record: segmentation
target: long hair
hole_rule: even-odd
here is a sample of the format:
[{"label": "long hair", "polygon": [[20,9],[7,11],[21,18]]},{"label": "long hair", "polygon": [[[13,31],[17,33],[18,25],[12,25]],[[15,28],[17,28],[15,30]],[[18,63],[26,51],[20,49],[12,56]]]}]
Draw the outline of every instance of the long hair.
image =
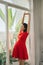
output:
[{"label": "long hair", "polygon": [[27,25],[28,24],[24,23],[23,22],[24,28],[23,32],[26,32],[27,30]]}]

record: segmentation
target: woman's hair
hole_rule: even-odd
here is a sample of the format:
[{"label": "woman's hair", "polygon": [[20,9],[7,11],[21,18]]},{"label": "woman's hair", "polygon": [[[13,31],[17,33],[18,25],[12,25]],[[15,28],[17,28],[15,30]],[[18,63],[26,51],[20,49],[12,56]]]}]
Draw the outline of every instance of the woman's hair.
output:
[{"label": "woman's hair", "polygon": [[28,24],[24,23],[23,22],[24,28],[23,32],[26,32],[27,30],[27,25]]}]

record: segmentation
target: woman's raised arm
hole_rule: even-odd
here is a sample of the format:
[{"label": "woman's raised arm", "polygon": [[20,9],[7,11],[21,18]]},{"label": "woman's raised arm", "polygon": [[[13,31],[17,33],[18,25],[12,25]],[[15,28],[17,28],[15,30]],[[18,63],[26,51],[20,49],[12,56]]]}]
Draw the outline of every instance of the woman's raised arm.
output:
[{"label": "woman's raised arm", "polygon": [[30,30],[30,13],[29,16],[29,20],[27,26],[27,31],[29,34]]}]

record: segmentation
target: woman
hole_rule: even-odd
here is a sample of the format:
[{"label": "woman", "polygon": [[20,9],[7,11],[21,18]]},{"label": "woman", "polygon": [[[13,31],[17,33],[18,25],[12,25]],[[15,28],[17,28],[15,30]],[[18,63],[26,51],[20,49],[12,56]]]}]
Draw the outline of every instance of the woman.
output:
[{"label": "woman", "polygon": [[[27,23],[29,24],[23,23],[24,19],[24,16],[23,19],[22,24],[20,32],[18,36],[18,38],[13,49],[12,56],[14,58],[18,58],[19,60],[19,65],[24,65],[24,61],[29,58],[27,52],[26,43],[26,39],[29,33],[30,27],[30,21]],[[24,13],[24,15],[25,15],[25,14]],[[29,13],[29,15],[30,15],[30,14]]]}]

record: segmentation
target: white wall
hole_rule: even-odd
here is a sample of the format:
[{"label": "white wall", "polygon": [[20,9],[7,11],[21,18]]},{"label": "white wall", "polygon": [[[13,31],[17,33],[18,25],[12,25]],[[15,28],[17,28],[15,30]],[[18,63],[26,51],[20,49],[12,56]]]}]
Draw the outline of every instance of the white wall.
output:
[{"label": "white wall", "polygon": [[31,43],[30,41],[31,47],[31,51],[30,49],[31,53],[31,58],[30,56],[31,60],[31,65],[35,65],[35,46],[34,35],[34,20],[33,13],[34,15],[33,8],[33,0],[31,0],[31,19],[30,24],[31,22],[30,27],[30,35]]},{"label": "white wall", "polygon": [[33,0],[34,2],[33,1],[34,5],[34,24],[35,36],[35,65],[39,65],[40,59],[40,28],[41,16],[41,0]]},{"label": "white wall", "polygon": [[40,65],[43,65],[43,61],[42,63],[43,59],[43,0],[41,0],[41,17],[40,28],[40,41],[41,39],[40,47],[40,62],[41,60]]}]

